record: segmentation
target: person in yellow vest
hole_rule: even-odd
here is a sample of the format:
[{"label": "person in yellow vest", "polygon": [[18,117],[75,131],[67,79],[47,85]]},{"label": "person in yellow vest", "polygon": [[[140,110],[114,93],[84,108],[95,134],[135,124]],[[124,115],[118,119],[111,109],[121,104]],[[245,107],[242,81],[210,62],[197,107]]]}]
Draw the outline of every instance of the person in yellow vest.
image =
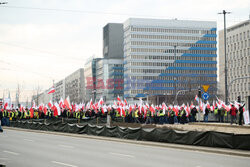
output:
[{"label": "person in yellow vest", "polygon": [[71,117],[71,113],[69,109],[67,111],[67,118],[70,118]]},{"label": "person in yellow vest", "polygon": [[160,109],[159,118],[160,116],[159,121],[160,124],[164,124],[164,115],[165,115],[162,109],[161,111]]},{"label": "person in yellow vest", "polygon": [[222,107],[220,110],[220,122],[224,122],[224,117],[228,116],[227,115],[227,114],[226,110]]},{"label": "person in yellow vest", "polygon": [[30,119],[30,112],[26,107],[26,112],[27,110],[26,115],[26,119]]},{"label": "person in yellow vest", "polygon": [[118,121],[118,119],[120,116],[119,112],[116,108],[115,111],[115,120]]},{"label": "person in yellow vest", "polygon": [[46,118],[48,119],[52,117],[52,114],[50,109],[48,109],[46,113]]},{"label": "person in yellow vest", "polygon": [[220,120],[220,116],[218,112],[218,108],[216,107],[214,110],[214,114],[216,118],[216,121],[219,122]]},{"label": "person in yellow vest", "polygon": [[82,114],[82,119],[86,119],[86,111],[83,111],[82,113],[83,115]]},{"label": "person in yellow vest", "polygon": [[151,112],[148,108],[146,111],[146,119],[145,124],[151,124],[152,123],[151,116]]},{"label": "person in yellow vest", "polygon": [[14,108],[11,112],[10,110],[10,116],[9,117],[11,122],[14,118]]},{"label": "person in yellow vest", "polygon": [[139,116],[139,110],[137,108],[135,111],[135,123],[140,123],[139,118],[138,120]]}]

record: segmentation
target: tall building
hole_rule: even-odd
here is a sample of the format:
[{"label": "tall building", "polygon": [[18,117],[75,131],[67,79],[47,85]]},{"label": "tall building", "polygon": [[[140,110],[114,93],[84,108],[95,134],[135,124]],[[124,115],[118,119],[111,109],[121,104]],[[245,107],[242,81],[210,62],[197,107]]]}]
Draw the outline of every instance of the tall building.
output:
[{"label": "tall building", "polygon": [[[216,94],[217,84],[217,72],[216,37],[216,30],[217,24],[213,21],[195,21],[179,20],[149,19],[145,19],[129,18],[124,24],[124,95],[129,101],[133,101],[139,98],[148,96],[157,99],[155,103],[159,103],[159,97],[163,95],[168,95],[174,97],[176,91],[183,90],[193,89],[197,90],[203,84],[210,85],[209,92],[211,98]],[[181,102],[185,95],[178,98],[178,102]],[[198,94],[196,90],[194,94]]]},{"label": "tall building", "polygon": [[123,60],[121,59],[100,59],[96,64],[96,99],[98,100],[102,97],[107,104],[113,103],[114,99],[116,99],[119,95],[119,97],[123,98],[123,88],[124,90],[123,83]]},{"label": "tall building", "polygon": [[[250,77],[250,20],[247,20],[240,23],[227,28],[227,36],[226,42],[227,48],[227,72],[228,96],[229,94],[228,101],[230,102],[237,101],[239,95],[241,98],[241,100],[247,103],[247,107],[249,110],[250,92],[250,78],[245,77]],[[219,64],[220,70],[219,74],[220,84],[221,93],[225,94],[225,63],[224,40],[224,32],[222,29],[219,33]],[[244,78],[244,77],[247,79],[237,79],[240,78]]]},{"label": "tall building", "polygon": [[70,75],[65,78],[65,97],[68,97],[69,95],[70,101],[70,102],[77,103],[81,103],[85,101],[85,85],[84,74],[84,70],[85,69],[81,68],[79,69]]},{"label": "tall building", "polygon": [[85,101],[90,101],[92,99],[94,102],[96,99],[96,64],[101,58],[95,58],[95,56],[91,56],[85,63],[84,68],[85,84]]},{"label": "tall building", "polygon": [[62,80],[61,80],[58,82],[54,84],[55,92],[53,95],[53,102],[59,102],[62,97],[63,101],[66,97],[65,96],[65,79],[64,79]]},{"label": "tall building", "polygon": [[123,24],[117,23],[108,23],[103,29],[103,57],[106,59],[123,59]]},{"label": "tall building", "polygon": [[118,96],[123,97],[123,39],[123,24],[115,23],[108,23],[103,29],[103,58],[97,58],[93,57],[89,58],[85,64],[85,75],[86,97],[88,102],[91,98],[95,101],[103,98],[106,103],[111,103]]}]

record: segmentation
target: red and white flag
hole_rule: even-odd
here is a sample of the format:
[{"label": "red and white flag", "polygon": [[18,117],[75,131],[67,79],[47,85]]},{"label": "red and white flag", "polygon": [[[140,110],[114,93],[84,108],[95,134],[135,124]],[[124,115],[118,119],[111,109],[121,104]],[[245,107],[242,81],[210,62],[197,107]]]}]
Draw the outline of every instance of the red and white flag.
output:
[{"label": "red and white flag", "polygon": [[118,95],[117,99],[120,103],[121,101],[121,100],[119,96]]},{"label": "red and white flag", "polygon": [[64,105],[68,108],[66,109],[71,109],[69,96],[64,100]]},{"label": "red and white flag", "polygon": [[54,85],[49,91],[48,94],[54,93],[55,91]]},{"label": "red and white flag", "polygon": [[51,99],[50,102],[49,101],[48,105],[51,109],[53,104],[52,102]]},{"label": "red and white flag", "polygon": [[59,107],[62,108],[63,108],[63,104],[64,106],[62,96],[59,102]]}]

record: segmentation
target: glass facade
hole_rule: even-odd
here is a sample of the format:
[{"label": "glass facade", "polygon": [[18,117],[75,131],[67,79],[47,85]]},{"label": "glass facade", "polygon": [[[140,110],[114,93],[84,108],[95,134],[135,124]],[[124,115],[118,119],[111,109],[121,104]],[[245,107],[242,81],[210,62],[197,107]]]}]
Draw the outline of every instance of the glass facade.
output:
[{"label": "glass facade", "polygon": [[217,44],[216,37],[216,22],[194,21],[168,20],[148,19],[128,19],[124,24],[124,95],[128,100],[133,100],[139,97],[144,97],[148,94],[152,95],[174,94],[175,89],[177,90],[198,89],[198,87],[205,84],[211,87],[209,90],[211,95],[216,94],[217,77],[216,44]]}]

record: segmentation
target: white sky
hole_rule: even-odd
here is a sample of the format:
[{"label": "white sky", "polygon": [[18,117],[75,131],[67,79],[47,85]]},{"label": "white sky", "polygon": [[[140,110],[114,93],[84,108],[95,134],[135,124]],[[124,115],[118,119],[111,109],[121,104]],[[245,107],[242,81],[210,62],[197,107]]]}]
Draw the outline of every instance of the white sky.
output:
[{"label": "white sky", "polygon": [[[52,86],[52,80],[59,81],[79,68],[83,67],[86,59],[93,55],[102,57],[102,29],[107,23],[114,22],[122,23],[130,17],[154,18],[199,20],[217,21],[217,25],[219,30],[223,27],[223,16],[216,14],[224,10],[232,12],[227,18],[227,25],[229,26],[248,19],[250,12],[250,0],[211,0],[207,1],[197,0],[101,0],[0,0],[0,2],[8,2],[8,5],[0,5],[0,98],[10,90],[13,99],[15,96],[15,92],[18,82],[22,87],[21,96],[22,100],[26,101],[38,86],[44,90]],[[63,9],[61,10],[41,10],[43,9]],[[22,7],[35,8],[37,9],[17,8]]]}]

